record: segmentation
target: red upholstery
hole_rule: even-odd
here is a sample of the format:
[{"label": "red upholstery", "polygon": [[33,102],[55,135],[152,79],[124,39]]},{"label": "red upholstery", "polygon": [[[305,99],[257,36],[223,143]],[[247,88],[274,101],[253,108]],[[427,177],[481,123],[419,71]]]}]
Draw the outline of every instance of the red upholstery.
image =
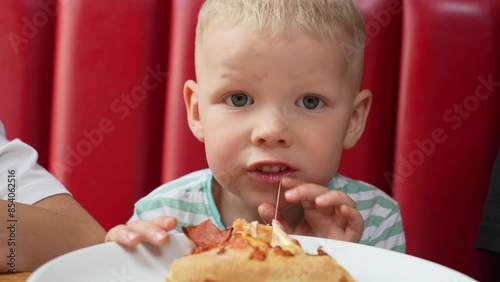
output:
[{"label": "red upholstery", "polygon": [[355,179],[362,179],[378,187],[386,192],[390,192],[390,188],[385,176],[391,169],[392,164],[395,105],[397,93],[397,76],[399,60],[399,49],[401,22],[401,5],[399,1],[395,5],[389,4],[394,1],[377,0],[359,0],[358,4],[364,15],[366,30],[365,65],[361,89],[371,89],[373,96],[373,101],[364,134],[358,143],[354,148],[344,152],[339,172]]},{"label": "red upholstery", "polygon": [[7,134],[9,138],[20,137],[38,150],[40,163],[45,165],[47,161],[47,154],[49,135],[49,118],[50,114],[52,67],[53,69],[55,7],[54,3],[44,3],[37,5],[37,1],[0,1],[0,99],[0,118],[8,127]]},{"label": "red upholstery", "polygon": [[204,146],[192,134],[188,127],[186,116],[186,110],[184,106],[183,91],[184,82],[188,79],[195,79],[194,66],[194,46],[195,30],[197,19],[196,14],[204,0],[171,0],[173,14],[170,23],[170,45],[167,51],[169,55],[167,86],[167,94],[166,101],[163,160],[162,163],[162,182],[169,181],[192,171],[207,167],[207,163],[204,157]]},{"label": "red upholstery", "polygon": [[[457,1],[406,1],[404,9],[401,72],[396,137],[393,195],[400,202],[408,243],[407,253],[442,262],[468,273],[487,273],[484,267],[486,256],[473,248],[477,232],[492,166],[500,144],[500,133],[498,125],[500,121],[500,75],[500,39],[499,35],[500,23],[496,19],[500,13],[500,2],[467,0]],[[497,84],[484,83],[492,80]]]},{"label": "red upholstery", "polygon": [[[203,0],[160,0],[58,1],[58,11],[53,10],[56,0],[0,1],[0,116],[7,128],[8,138],[20,137],[40,151],[42,163],[64,183],[82,205],[107,228],[126,221],[131,214],[134,202],[159,184],[206,165],[203,146],[191,134],[187,126],[182,95],[184,80],[194,78],[193,60],[196,14]],[[400,203],[406,232],[408,253],[451,267],[482,281],[495,281],[495,259],[473,248],[493,160],[500,145],[498,83],[485,87],[484,80],[499,81],[499,30],[500,2],[493,0],[446,0],[440,1],[408,0],[401,3],[397,0],[357,0],[367,23],[367,41],[363,87],[373,90],[374,100],[366,131],[356,148],[345,152],[340,171],[346,175],[373,183],[395,197]],[[13,47],[8,36],[11,32],[21,36],[29,23],[40,24],[30,38]]]},{"label": "red upholstery", "polygon": [[76,198],[107,228],[125,221],[130,217],[136,200],[158,185],[160,174],[161,140],[165,79],[167,24],[164,20],[167,7],[165,1],[130,1],[126,4],[121,0],[90,2],[83,0],[74,0],[60,6],[58,17],[54,82],[54,101],[52,110],[49,169],[68,187]]}]

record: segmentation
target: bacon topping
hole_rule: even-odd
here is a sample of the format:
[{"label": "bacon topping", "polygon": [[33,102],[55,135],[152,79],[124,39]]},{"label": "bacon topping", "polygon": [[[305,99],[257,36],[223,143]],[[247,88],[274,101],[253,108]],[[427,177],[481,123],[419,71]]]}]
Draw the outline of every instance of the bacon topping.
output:
[{"label": "bacon topping", "polygon": [[186,227],[187,226],[182,226],[182,231],[196,246],[191,253],[199,253],[207,250],[213,247],[220,246],[230,238],[232,232],[232,228],[225,230],[220,230],[209,220],[207,220],[198,225]]},{"label": "bacon topping", "polygon": [[[288,236],[284,231],[278,222],[274,222],[273,227],[250,223],[249,225],[246,221],[239,219],[230,227],[226,230],[219,230],[209,219],[195,226],[182,227],[183,233],[195,244],[195,248],[191,252],[191,254],[197,254],[212,249],[219,248],[216,253],[221,256],[228,250],[225,248],[239,249],[252,248],[249,258],[262,261],[266,259],[269,251],[272,251],[274,254],[286,257],[294,256],[295,254],[303,252],[298,241]],[[325,255],[327,254],[318,248],[318,255]]]}]

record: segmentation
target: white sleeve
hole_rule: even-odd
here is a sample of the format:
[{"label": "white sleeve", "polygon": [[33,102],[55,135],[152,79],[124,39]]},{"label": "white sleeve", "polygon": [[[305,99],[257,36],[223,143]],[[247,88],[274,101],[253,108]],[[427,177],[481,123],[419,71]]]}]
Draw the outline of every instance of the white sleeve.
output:
[{"label": "white sleeve", "polygon": [[[52,175],[37,163],[38,158],[38,154],[34,148],[23,142],[17,139],[10,141],[6,139],[3,125],[0,121],[0,199],[12,199],[16,201],[27,204],[32,204],[47,197],[58,194],[65,193],[69,194],[66,188]],[[16,180],[8,182],[12,178]],[[11,192],[9,194],[9,187]]]}]

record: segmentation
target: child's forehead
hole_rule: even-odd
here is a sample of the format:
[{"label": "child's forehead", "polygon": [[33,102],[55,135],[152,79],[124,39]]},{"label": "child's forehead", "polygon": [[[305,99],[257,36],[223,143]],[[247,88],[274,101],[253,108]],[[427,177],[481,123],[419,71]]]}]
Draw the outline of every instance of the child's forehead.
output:
[{"label": "child's forehead", "polygon": [[[244,23],[239,23],[232,25],[213,25],[209,28],[206,28],[203,33],[198,35],[197,42],[197,47],[204,48],[209,44],[211,45],[221,43],[233,42],[239,44],[243,42],[250,44],[260,44],[281,45],[285,45],[292,42],[296,42],[302,40],[312,41],[327,48],[336,49],[346,41],[342,36],[337,36],[333,38],[327,37],[321,37],[316,34],[312,34],[306,31],[292,27],[284,29],[278,32],[274,32],[266,29],[257,29]],[[223,33],[225,37],[216,36]]]},{"label": "child's forehead", "polygon": [[[328,61],[331,63],[347,63],[341,49],[342,39],[319,38],[302,30],[287,29],[275,34],[271,34],[267,31],[263,30],[258,30],[241,23],[233,26],[220,26],[207,29],[203,36],[197,44],[195,51],[197,60],[202,56],[206,60],[213,60],[212,56],[221,56],[228,57],[229,54],[238,52],[238,55],[243,56],[253,55],[257,52],[262,56],[273,60],[266,51],[273,49],[284,50],[294,48],[302,55],[306,53],[312,58],[323,57],[324,60],[335,57],[335,61]],[[295,58],[295,54],[291,54],[291,60]],[[315,53],[310,51],[315,49]]]},{"label": "child's forehead", "polygon": [[267,74],[279,80],[283,78],[305,80],[311,80],[308,76],[321,73],[330,77],[344,77],[348,68],[348,64],[337,46],[327,40],[318,40],[304,33],[297,34],[292,32],[279,34],[271,37],[267,34],[259,34],[241,24],[227,29],[217,29],[209,32],[198,47],[197,62],[197,79],[205,81],[217,77],[226,79],[244,77],[259,80]]}]

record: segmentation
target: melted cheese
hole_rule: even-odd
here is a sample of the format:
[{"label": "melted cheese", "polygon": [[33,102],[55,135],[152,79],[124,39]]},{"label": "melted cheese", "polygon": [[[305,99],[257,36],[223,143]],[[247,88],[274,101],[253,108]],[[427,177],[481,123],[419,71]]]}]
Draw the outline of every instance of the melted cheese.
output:
[{"label": "melted cheese", "polygon": [[268,244],[272,247],[280,247],[282,250],[287,251],[294,255],[300,253],[304,253],[298,241],[290,237],[285,231],[282,225],[276,220],[272,220],[272,226],[260,224],[256,221],[248,223],[242,219],[237,219],[233,225],[233,231],[236,233],[247,234],[252,238],[259,240]]},{"label": "melted cheese", "polygon": [[288,235],[284,230],[283,226],[276,220],[274,219],[272,222],[272,237],[270,245],[274,247],[278,246],[285,250],[289,251],[293,254],[303,253],[303,252],[302,248],[298,245],[296,241],[290,237]]}]

